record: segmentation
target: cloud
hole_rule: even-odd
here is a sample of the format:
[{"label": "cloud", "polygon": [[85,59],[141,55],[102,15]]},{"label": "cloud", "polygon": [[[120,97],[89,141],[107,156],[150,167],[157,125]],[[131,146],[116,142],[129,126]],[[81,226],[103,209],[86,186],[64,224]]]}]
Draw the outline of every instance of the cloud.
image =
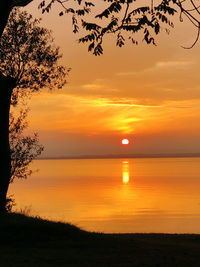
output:
[{"label": "cloud", "polygon": [[136,99],[135,101],[130,99],[119,99],[121,98],[117,99],[109,100],[105,101],[105,105],[110,106],[119,106],[126,107],[124,106],[131,107],[136,107],[155,108],[159,108],[163,106],[159,105],[152,105],[137,103]]},{"label": "cloud", "polygon": [[165,67],[163,68],[170,67],[180,67],[187,66],[195,63],[191,61],[164,61],[166,62],[162,61],[164,62],[157,62],[155,66],[157,68],[161,68]]},{"label": "cloud", "polygon": [[161,70],[163,68],[181,68],[189,66],[195,63],[192,61],[159,61],[161,62],[156,62],[153,67],[149,68],[146,68],[142,70],[138,71],[134,71],[120,72],[116,73],[117,76],[132,76],[140,74],[144,74],[145,73],[154,71],[159,70]]},{"label": "cloud", "polygon": [[90,89],[95,90],[96,89],[100,89],[104,87],[103,85],[99,84],[92,83],[90,84],[86,84],[82,85],[82,88]]},{"label": "cloud", "polygon": [[128,71],[130,72],[119,72],[115,74],[118,76],[131,76],[136,75],[141,72],[132,71]]}]

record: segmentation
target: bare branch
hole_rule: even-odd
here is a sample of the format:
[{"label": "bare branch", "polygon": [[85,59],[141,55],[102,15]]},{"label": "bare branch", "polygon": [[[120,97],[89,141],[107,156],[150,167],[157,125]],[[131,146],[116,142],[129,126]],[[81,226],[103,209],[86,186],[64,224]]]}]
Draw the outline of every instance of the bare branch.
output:
[{"label": "bare branch", "polygon": [[182,45],[182,48],[186,49],[190,49],[194,47],[198,41],[200,36],[200,26],[199,24],[197,35],[195,40],[193,44],[189,47],[183,47]]}]

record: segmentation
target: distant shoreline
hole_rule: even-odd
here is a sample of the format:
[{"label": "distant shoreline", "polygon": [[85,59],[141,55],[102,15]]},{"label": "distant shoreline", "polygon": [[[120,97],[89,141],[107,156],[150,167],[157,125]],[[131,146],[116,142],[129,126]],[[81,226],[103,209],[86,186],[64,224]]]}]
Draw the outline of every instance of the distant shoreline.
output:
[{"label": "distant shoreline", "polygon": [[185,158],[200,157],[200,153],[178,153],[172,154],[168,153],[170,154],[130,154],[106,155],[87,155],[73,156],[69,156],[45,157],[41,157],[37,159],[39,160],[52,160],[71,159],[109,159],[132,158]]}]

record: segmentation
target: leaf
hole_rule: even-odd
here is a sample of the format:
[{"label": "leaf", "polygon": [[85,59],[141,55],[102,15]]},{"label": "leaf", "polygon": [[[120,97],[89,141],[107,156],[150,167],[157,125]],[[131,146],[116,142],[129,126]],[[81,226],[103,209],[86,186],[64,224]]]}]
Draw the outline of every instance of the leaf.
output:
[{"label": "leaf", "polygon": [[158,22],[155,23],[155,28],[154,29],[156,34],[158,34],[160,30],[160,26]]},{"label": "leaf", "polygon": [[101,44],[99,43],[94,49],[94,53],[92,53],[96,56],[100,56],[99,55],[103,54],[103,49]]},{"label": "leaf", "polygon": [[95,43],[93,42],[89,45],[88,50],[89,52],[93,50],[94,48]]}]

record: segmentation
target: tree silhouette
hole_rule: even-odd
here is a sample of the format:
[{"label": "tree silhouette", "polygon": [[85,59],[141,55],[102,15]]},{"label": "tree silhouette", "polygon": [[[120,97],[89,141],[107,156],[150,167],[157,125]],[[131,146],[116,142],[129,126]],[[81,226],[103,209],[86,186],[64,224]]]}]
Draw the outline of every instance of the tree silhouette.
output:
[{"label": "tree silhouette", "polygon": [[26,118],[27,118],[27,114],[28,110],[24,109],[25,110],[21,110],[19,115],[16,119],[12,112],[10,115],[10,125],[9,129],[10,137],[10,141],[11,163],[11,173],[10,184],[16,179],[25,179],[32,174],[33,171],[30,168],[30,163],[36,158],[40,155],[44,148],[43,146],[39,144],[39,141],[37,133],[33,133],[32,135],[24,135],[24,130],[27,129],[28,125]]},{"label": "tree silhouette", "polygon": [[[46,88],[52,89],[55,88],[61,88],[66,82],[66,75],[69,70],[59,64],[59,60],[61,57],[59,50],[53,43],[53,39],[49,30],[39,26],[40,20],[34,19],[26,12],[20,12],[16,7],[11,13],[6,27],[0,40],[0,84],[2,88],[0,91],[2,103],[0,109],[1,113],[0,122],[2,129],[2,135],[3,139],[0,143],[1,152],[3,157],[0,163],[1,170],[0,189],[0,209],[1,211],[5,210],[7,190],[12,177],[12,169],[9,139],[9,121],[10,105],[17,105],[19,97]],[[31,143],[31,138],[28,142]]]},{"label": "tree silhouette", "polygon": [[[33,133],[32,135],[24,135],[24,131],[28,126],[27,119],[26,121],[28,109],[23,109],[25,110],[21,110],[19,115],[16,119],[16,114],[15,117],[11,111],[10,118],[9,137],[10,141],[10,145],[11,165],[10,183],[13,183],[15,179],[25,179],[31,175],[33,171],[30,167],[30,163],[39,156],[42,152],[44,148],[39,142],[37,133]],[[7,196],[6,203],[6,211],[11,211],[15,205],[15,201],[12,194],[12,196]]]}]

